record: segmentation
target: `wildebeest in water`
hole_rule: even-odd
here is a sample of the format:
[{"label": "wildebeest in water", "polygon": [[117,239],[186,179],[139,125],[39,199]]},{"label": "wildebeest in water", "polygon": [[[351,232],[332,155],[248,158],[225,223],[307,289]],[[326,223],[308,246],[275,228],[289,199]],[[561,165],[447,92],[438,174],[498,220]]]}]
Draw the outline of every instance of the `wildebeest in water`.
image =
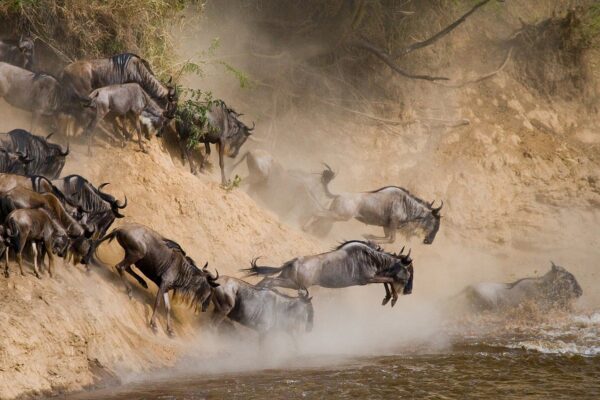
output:
[{"label": "wildebeest in water", "polygon": [[124,259],[115,266],[125,285],[128,294],[131,298],[132,288],[123,275],[125,271],[131,275],[143,286],[147,288],[146,281],[130,268],[133,265],[158,286],[158,290],[150,323],[151,329],[156,330],[156,312],[160,304],[164,300],[167,317],[167,331],[170,336],[174,333],[171,324],[171,308],[168,291],[173,290],[174,296],[178,296],[189,302],[194,308],[201,308],[204,312],[209,304],[213,289],[219,285],[215,282],[218,278],[207,272],[207,263],[203,269],[198,268],[195,263],[176,242],[165,238],[161,235],[147,227],[139,224],[129,224],[124,226],[117,228],[100,240],[98,244],[116,239],[125,252]]},{"label": "wildebeest in water", "polygon": [[438,208],[433,208],[433,202],[427,203],[414,195],[404,188],[393,186],[384,187],[371,192],[357,193],[332,194],[329,190],[327,184],[324,184],[327,195],[332,199],[329,209],[321,212],[305,225],[304,229],[309,229],[313,224],[332,223],[338,221],[346,221],[353,218],[365,224],[383,227],[384,237],[376,237],[372,235],[364,235],[368,239],[383,242],[393,243],[396,237],[396,233],[399,229],[407,236],[412,236],[422,230],[424,234],[423,244],[432,244],[440,227],[441,217],[440,212],[443,206],[443,201]]},{"label": "wildebeest in water", "polygon": [[404,256],[403,250],[398,254],[386,252],[374,243],[354,240],[343,243],[330,252],[295,258],[285,263],[280,267],[258,266],[254,259],[250,268],[243,270],[250,276],[267,276],[258,283],[257,287],[282,287],[296,289],[308,288],[312,286],[320,286],[328,288],[340,288],[377,283],[383,283],[386,291],[386,296],[381,305],[385,305],[392,298],[391,306],[394,306],[398,298],[398,292],[409,295],[412,291],[414,272],[410,252]]},{"label": "wildebeest in water", "polygon": [[314,312],[312,303],[307,291],[299,291],[298,297],[289,296],[268,288],[260,288],[238,279],[226,276],[221,276],[218,281],[219,285],[215,290],[212,299],[214,306],[212,321],[215,327],[218,327],[224,318],[228,318],[256,331],[262,336],[268,333],[280,331],[294,336],[301,332],[312,330]]},{"label": "wildebeest in water", "polygon": [[533,302],[546,307],[566,307],[575,299],[581,296],[583,292],[574,275],[562,267],[557,265],[552,262],[550,270],[544,276],[523,278],[511,283],[497,283],[487,282],[470,285],[463,292],[470,304],[480,310],[490,310],[516,307],[525,302]]}]

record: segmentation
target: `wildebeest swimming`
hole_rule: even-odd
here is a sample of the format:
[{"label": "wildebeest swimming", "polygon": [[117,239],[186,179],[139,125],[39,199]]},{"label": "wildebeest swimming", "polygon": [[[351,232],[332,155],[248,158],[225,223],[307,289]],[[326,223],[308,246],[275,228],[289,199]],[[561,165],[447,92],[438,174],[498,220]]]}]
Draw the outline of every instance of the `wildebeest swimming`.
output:
[{"label": "wildebeest swimming", "polygon": [[[219,156],[219,163],[221,174],[221,182],[224,186],[227,182],[225,174],[224,157],[226,155],[231,158],[237,157],[241,147],[252,133],[254,126],[251,128],[247,126],[239,120],[240,114],[231,109],[222,101],[212,101],[207,112],[207,126],[202,126],[198,116],[195,116],[191,119],[177,111],[178,116],[174,127],[181,147],[182,154],[182,158],[188,160],[192,174],[196,174],[196,168],[193,163],[191,155],[190,142],[192,127],[195,125],[202,129],[205,134],[198,140],[205,145],[206,153],[210,155],[210,144],[216,144]],[[201,159],[201,169],[204,163],[204,158]],[[169,129],[173,130],[173,123]]]},{"label": "wildebeest swimming", "polygon": [[376,283],[383,283],[387,292],[382,305],[386,305],[391,297],[393,308],[398,298],[398,292],[405,294],[410,294],[412,290],[414,273],[410,255],[388,253],[374,243],[362,241],[353,240],[341,244],[332,251],[315,255],[298,257],[286,262],[280,267],[258,266],[254,259],[250,268],[243,270],[250,276],[267,276],[258,283],[257,287],[280,287],[296,289],[308,288],[312,286],[320,286],[328,288],[339,288]]},{"label": "wildebeest swimming", "polygon": [[214,288],[219,285],[215,282],[218,278],[209,273],[206,268],[200,270],[194,262],[177,243],[164,237],[147,227],[139,224],[129,224],[115,229],[99,241],[99,244],[107,240],[112,241],[115,237],[125,252],[124,259],[115,266],[124,283],[130,298],[132,289],[122,273],[125,271],[132,275],[143,286],[147,288],[145,281],[131,269],[132,264],[158,286],[158,290],[150,323],[151,329],[156,330],[156,311],[163,299],[167,316],[167,331],[170,336],[174,333],[171,324],[171,307],[169,299],[169,291],[173,290],[174,296],[178,296],[186,300],[194,307],[206,310]]},{"label": "wildebeest swimming", "polygon": [[32,39],[28,37],[21,36],[18,40],[0,40],[0,62],[11,64],[24,69],[31,70],[34,62],[34,43]]},{"label": "wildebeest swimming", "polygon": [[571,301],[581,296],[583,292],[574,275],[562,267],[551,262],[551,269],[544,276],[523,278],[511,283],[497,283],[487,282],[470,285],[464,291],[466,298],[477,310],[491,310],[515,307],[527,301],[535,302],[543,306],[558,307],[567,307]]},{"label": "wildebeest swimming", "polygon": [[234,165],[232,170],[245,160],[248,168],[248,176],[242,179],[242,185],[248,185],[248,194],[263,203],[270,209],[277,213],[280,218],[288,218],[296,220],[301,227],[314,215],[319,211],[325,209],[328,199],[323,189],[324,185],[328,183],[335,178],[335,174],[331,168],[325,164],[325,169],[320,173],[312,173],[300,170],[288,170],[270,154],[264,150],[256,149],[247,151]]},{"label": "wildebeest swimming", "polygon": [[224,318],[228,318],[258,332],[262,336],[273,331],[281,331],[294,335],[304,331],[308,332],[312,329],[314,312],[311,300],[306,291],[299,291],[298,297],[289,296],[268,288],[260,288],[238,279],[222,275],[218,280],[219,287],[215,288],[212,298],[214,309],[212,316],[212,323],[217,328]]},{"label": "wildebeest swimming", "polygon": [[22,129],[15,129],[6,133],[0,134],[0,146],[10,151],[26,155],[30,161],[25,166],[25,175],[42,175],[50,179],[56,179],[60,175],[65,163],[66,157],[69,153],[69,145],[64,151],[59,144],[50,143],[48,140],[52,134],[45,138],[40,136],[34,135],[27,131]]},{"label": "wildebeest swimming", "polygon": [[336,195],[330,192],[327,184],[325,184],[325,191],[332,200],[328,210],[321,211],[310,221],[305,225],[304,229],[309,229],[311,225],[326,222],[346,221],[353,218],[368,225],[382,226],[384,230],[384,237],[365,235],[367,239],[383,242],[393,243],[396,237],[396,233],[399,229],[408,236],[415,235],[419,230],[424,232],[423,244],[432,244],[440,227],[441,216],[440,211],[443,206],[443,201],[438,208],[433,208],[433,202],[427,203],[414,195],[404,188],[393,186],[384,187],[371,192],[357,193],[347,193]]}]

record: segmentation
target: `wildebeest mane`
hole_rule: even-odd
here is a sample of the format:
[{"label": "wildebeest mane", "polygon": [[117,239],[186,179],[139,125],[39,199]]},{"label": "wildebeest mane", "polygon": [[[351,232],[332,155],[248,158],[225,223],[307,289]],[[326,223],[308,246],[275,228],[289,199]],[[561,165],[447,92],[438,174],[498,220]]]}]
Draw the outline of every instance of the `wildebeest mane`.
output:
[{"label": "wildebeest mane", "polygon": [[77,204],[70,199],[47,178],[41,175],[33,175],[29,177],[31,181],[33,190],[36,192],[41,193],[41,181],[44,181],[48,185],[49,185],[51,189],[51,193],[57,197],[63,204],[67,204],[73,207],[77,207]]},{"label": "wildebeest mane", "polygon": [[[152,97],[156,99],[163,99],[167,94],[166,88],[155,76],[148,62],[134,53],[124,53],[113,56],[109,59],[118,78],[110,80],[120,83],[136,82]],[[131,61],[137,59],[139,63],[132,64]]]},{"label": "wildebeest mane", "polygon": [[522,278],[510,283],[506,283],[506,287],[507,289],[511,289],[523,281],[528,280],[532,280],[537,278],[528,277],[524,277],[526,278]]},{"label": "wildebeest mane", "polygon": [[383,248],[376,243],[372,241],[354,240],[350,240],[348,241],[340,242],[338,246],[333,248],[333,250],[338,250],[342,248],[347,245],[354,244],[352,243],[362,244],[371,248],[378,251],[384,251]]},{"label": "wildebeest mane", "polygon": [[[199,269],[191,258],[178,251],[172,251],[171,263],[180,263],[179,272],[174,283],[175,289],[173,289],[173,300],[184,304],[192,308],[196,311],[202,306],[201,302],[203,299],[204,290],[206,286],[210,286],[206,275]],[[178,246],[176,242],[170,241],[168,242],[173,243]]]},{"label": "wildebeest mane", "polygon": [[45,176],[51,179],[57,178],[64,167],[65,158],[59,145],[47,142],[43,137],[34,135],[27,131],[22,129],[15,129],[7,133],[11,139],[12,143],[13,151],[22,153],[32,160],[26,165],[25,170],[27,175],[34,175],[36,174]]},{"label": "wildebeest mane", "polygon": [[[351,262],[360,264],[361,266],[372,265],[380,272],[390,271],[398,263],[399,259],[396,255],[385,251],[375,243],[366,241],[356,240],[352,240],[344,243],[336,248],[336,250],[345,249]],[[354,246],[344,249],[344,246],[349,244],[360,244],[360,246]]]},{"label": "wildebeest mane", "polygon": [[430,204],[413,194],[408,190],[405,188],[397,186],[391,185],[387,186],[385,186],[375,190],[367,192],[368,193],[377,193],[384,190],[389,188],[393,188],[398,189],[404,192],[413,199],[420,204],[424,206],[428,209],[432,209],[431,208]]}]

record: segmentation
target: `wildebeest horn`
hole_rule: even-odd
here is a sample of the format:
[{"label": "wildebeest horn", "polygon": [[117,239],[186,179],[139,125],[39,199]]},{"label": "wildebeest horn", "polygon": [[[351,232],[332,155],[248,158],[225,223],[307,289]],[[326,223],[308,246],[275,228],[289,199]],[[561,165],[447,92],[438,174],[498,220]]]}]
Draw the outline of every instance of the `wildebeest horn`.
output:
[{"label": "wildebeest horn", "polygon": [[105,182],[103,183],[98,186],[98,190],[101,191],[102,188],[110,184],[109,182]]},{"label": "wildebeest horn", "polygon": [[47,135],[45,139],[48,140],[54,135],[54,132],[51,132],[51,133]]},{"label": "wildebeest horn", "polygon": [[208,265],[208,261],[206,261],[204,266],[202,268],[203,270],[207,270]]},{"label": "wildebeest horn", "polygon": [[435,201],[434,199],[433,201],[432,201],[428,204],[430,208],[434,206],[433,205]]},{"label": "wildebeest horn", "polygon": [[404,249],[405,251],[405,247],[404,245],[399,253],[400,256],[403,255]]},{"label": "wildebeest horn", "polygon": [[436,208],[432,208],[431,210],[434,215],[436,215],[440,213],[438,212],[442,209],[444,202],[443,204],[443,199],[440,206]]},{"label": "wildebeest horn", "polygon": [[173,78],[174,77],[170,76],[168,81],[167,84],[171,84],[173,79]]},{"label": "wildebeest horn", "polygon": [[62,156],[66,156],[68,155],[70,150],[69,143],[67,143],[66,151],[65,152],[61,152],[60,155]]},{"label": "wildebeest horn", "polygon": [[407,252],[406,257],[407,259],[410,255],[412,249],[409,249],[408,254]]},{"label": "wildebeest horn", "polygon": [[212,275],[212,273],[210,271],[206,270],[207,276],[208,276],[207,279],[214,282],[214,281],[218,280],[219,276],[218,270],[216,269],[215,268],[216,274],[216,276]]},{"label": "wildebeest horn", "polygon": [[123,202],[115,201],[115,206],[120,209],[124,209],[127,206],[128,202],[127,196],[125,194],[124,199],[124,201]]},{"label": "wildebeest horn", "polygon": [[255,129],[255,123],[254,121],[252,122],[253,124],[251,128],[247,128],[248,131],[251,132]]},{"label": "wildebeest horn", "polygon": [[124,218],[125,216],[117,211],[113,211],[113,215],[117,218]]}]

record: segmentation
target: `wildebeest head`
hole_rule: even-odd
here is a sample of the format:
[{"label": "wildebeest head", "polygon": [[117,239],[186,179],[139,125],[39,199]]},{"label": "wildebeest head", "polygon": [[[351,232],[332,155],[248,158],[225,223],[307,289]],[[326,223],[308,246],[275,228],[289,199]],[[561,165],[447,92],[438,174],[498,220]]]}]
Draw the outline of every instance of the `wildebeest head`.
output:
[{"label": "wildebeest head", "polygon": [[414,275],[413,260],[410,256],[411,250],[409,249],[408,253],[404,255],[404,246],[399,253],[394,255],[398,261],[392,268],[392,275],[396,281],[403,285],[403,294],[407,295],[412,293],[413,281]]},{"label": "wildebeest head", "polygon": [[582,289],[573,274],[569,272],[564,268],[555,264],[554,262],[551,262],[551,269],[544,278],[548,282],[547,291],[550,300],[554,302],[566,303],[573,299],[580,297],[583,293]]},{"label": "wildebeest head", "polygon": [[309,297],[308,289],[304,288],[298,291],[298,299],[301,301],[295,306],[303,308],[303,311],[306,315],[306,323],[305,328],[306,332],[310,332],[313,328],[314,316],[314,310],[312,302],[312,297]]},{"label": "wildebeest head", "polygon": [[230,158],[236,158],[242,146],[251,134],[255,127],[255,124],[250,128],[237,118],[243,114],[236,114],[234,110],[229,110],[228,116],[229,126],[229,130],[227,134],[227,139],[225,144],[226,148],[226,153]]},{"label": "wildebeest head", "polygon": [[34,43],[32,39],[28,37],[21,36],[18,43],[18,47],[21,53],[25,59],[25,63],[24,68],[29,69],[33,66],[34,50]]},{"label": "wildebeest head", "polygon": [[433,202],[429,203],[430,212],[424,217],[421,225],[425,232],[425,237],[423,241],[424,244],[432,244],[435,238],[440,226],[441,218],[440,212],[443,206],[443,200],[440,206],[436,208],[433,207]]},{"label": "wildebeest head", "polygon": [[110,204],[112,212],[116,218],[124,218],[124,215],[121,214],[119,210],[124,209],[127,205],[128,201],[126,195],[123,202],[118,201],[115,197],[107,193],[102,191],[102,188],[108,185],[110,183],[106,182],[98,186],[98,194],[102,199]]}]

